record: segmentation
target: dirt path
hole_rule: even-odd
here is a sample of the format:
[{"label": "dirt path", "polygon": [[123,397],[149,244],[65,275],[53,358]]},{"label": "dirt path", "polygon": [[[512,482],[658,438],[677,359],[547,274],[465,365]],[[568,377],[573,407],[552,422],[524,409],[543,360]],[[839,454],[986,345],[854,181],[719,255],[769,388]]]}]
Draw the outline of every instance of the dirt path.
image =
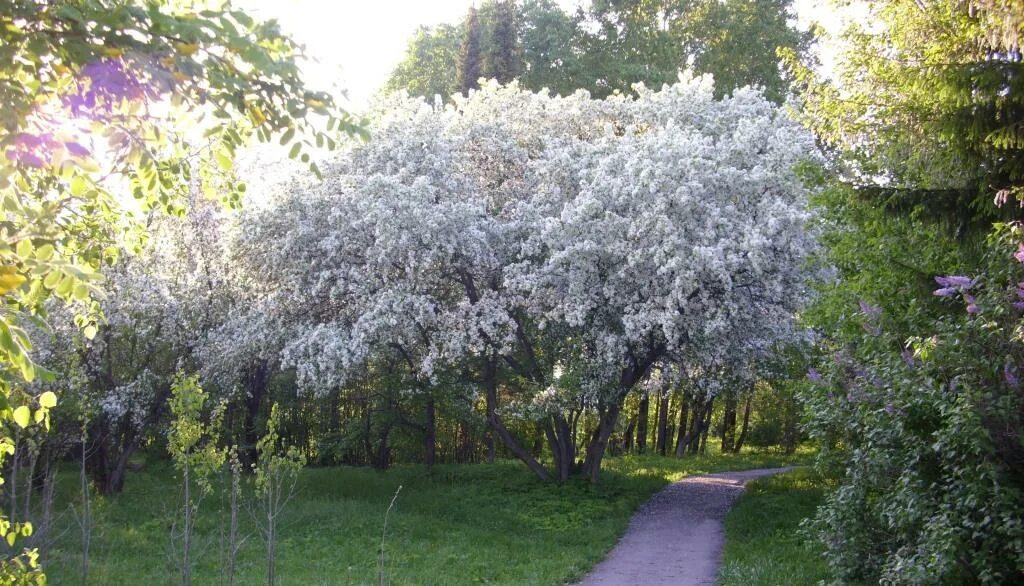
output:
[{"label": "dirt path", "polygon": [[775,468],[713,474],[686,478],[667,487],[655,495],[634,515],[625,534],[606,558],[579,582],[583,586],[616,586],[672,584],[676,586],[716,584],[724,540],[724,519],[733,502],[743,492],[746,481],[786,471],[793,468]]}]

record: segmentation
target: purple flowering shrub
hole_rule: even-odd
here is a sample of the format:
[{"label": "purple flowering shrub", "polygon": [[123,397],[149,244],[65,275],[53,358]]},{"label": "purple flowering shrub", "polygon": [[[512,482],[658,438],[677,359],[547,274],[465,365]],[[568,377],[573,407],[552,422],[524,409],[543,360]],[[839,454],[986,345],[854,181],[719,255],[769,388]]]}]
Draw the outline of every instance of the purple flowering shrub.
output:
[{"label": "purple flowering shrub", "polygon": [[1008,582],[1024,573],[1024,398],[1020,378],[1024,370],[1022,304],[1024,300],[1024,231],[1018,226],[1001,226],[990,240],[982,274],[975,276],[939,275],[934,293],[948,309],[946,314],[908,339],[892,326],[893,317],[865,301],[854,311],[863,324],[863,335],[835,349],[809,371],[802,396],[808,407],[809,418],[805,430],[821,444],[820,468],[836,480],[836,489],[807,526],[823,543],[837,580],[927,584]]}]

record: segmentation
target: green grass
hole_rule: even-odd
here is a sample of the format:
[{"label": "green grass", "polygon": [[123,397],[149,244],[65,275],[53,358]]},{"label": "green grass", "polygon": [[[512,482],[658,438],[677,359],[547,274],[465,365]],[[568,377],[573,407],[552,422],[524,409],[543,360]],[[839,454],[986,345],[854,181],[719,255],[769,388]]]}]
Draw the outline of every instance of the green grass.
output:
[{"label": "green grass", "polygon": [[[281,585],[366,584],[377,583],[377,559],[384,513],[399,484],[404,486],[389,519],[387,542],[388,574],[393,584],[560,584],[580,576],[614,545],[635,509],[668,482],[692,474],[807,462],[809,452],[787,458],[776,454],[712,455],[686,458],[626,457],[608,459],[601,483],[595,487],[579,479],[563,485],[541,483],[516,461],[487,465],[442,465],[429,472],[422,466],[401,466],[385,473],[349,467],[306,469],[301,476],[299,492],[281,519],[278,566]],[[90,584],[166,584],[174,581],[174,567],[169,561],[169,528],[179,502],[179,488],[171,467],[158,461],[129,476],[123,494],[95,501],[96,526],[92,546]],[[82,551],[73,517],[75,474],[70,468],[62,478],[61,539],[46,559],[51,584],[77,584]],[[221,490],[204,500],[198,532],[196,584],[221,584],[220,532],[227,512]],[[263,543],[253,534],[242,549],[236,584],[258,584],[264,581]],[[251,520],[245,515],[244,531],[253,532]]]},{"label": "green grass", "polygon": [[802,520],[813,515],[816,507],[824,497],[825,483],[810,469],[799,469],[788,473],[751,482],[726,518],[726,542],[720,580],[723,585],[750,586],[760,585],[773,586],[784,584],[795,586],[816,584],[829,578],[827,568],[818,551],[800,535],[799,528]]}]

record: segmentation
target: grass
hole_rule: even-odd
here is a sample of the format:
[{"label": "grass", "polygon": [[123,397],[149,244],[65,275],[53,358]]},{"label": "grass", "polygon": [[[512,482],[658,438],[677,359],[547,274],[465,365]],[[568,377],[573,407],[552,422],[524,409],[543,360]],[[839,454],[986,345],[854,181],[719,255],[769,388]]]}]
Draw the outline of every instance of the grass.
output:
[{"label": "grass", "polygon": [[[608,459],[601,483],[595,487],[579,479],[563,485],[541,483],[516,461],[488,465],[440,465],[429,471],[421,466],[399,466],[385,473],[347,467],[307,469],[301,475],[299,493],[281,519],[278,565],[280,585],[376,584],[378,556],[384,514],[399,484],[403,487],[387,523],[387,574],[394,584],[561,584],[579,577],[614,545],[636,508],[667,483],[691,474],[805,463],[811,454],[802,452],[788,458],[777,454],[709,455],[682,459],[632,456]],[[158,461],[129,476],[123,493],[111,498],[97,498],[89,584],[165,584],[174,582],[175,571],[169,556],[169,530],[181,496],[172,467]],[[46,560],[51,584],[78,584],[82,552],[73,518],[75,474],[69,468],[61,482],[62,536]],[[199,560],[194,575],[195,584],[222,584],[221,532],[227,513],[222,489],[205,499],[197,528]],[[262,545],[246,514],[243,530],[252,534],[240,553],[236,585],[265,583]]]},{"label": "grass", "polygon": [[828,570],[819,552],[800,535],[799,528],[802,520],[811,516],[824,497],[825,484],[811,469],[799,469],[788,473],[751,482],[726,518],[726,542],[720,580],[723,585],[749,586],[785,584],[795,586],[816,584],[829,578]]}]

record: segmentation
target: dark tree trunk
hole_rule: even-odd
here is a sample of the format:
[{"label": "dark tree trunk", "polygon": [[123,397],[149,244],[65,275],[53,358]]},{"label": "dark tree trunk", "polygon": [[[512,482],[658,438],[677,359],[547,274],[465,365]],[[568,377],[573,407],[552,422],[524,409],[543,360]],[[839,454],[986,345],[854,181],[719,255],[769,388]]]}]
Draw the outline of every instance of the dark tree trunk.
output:
[{"label": "dark tree trunk", "polygon": [[471,426],[466,422],[459,422],[458,436],[459,446],[456,450],[456,459],[457,463],[468,463],[472,461],[474,450]]},{"label": "dark tree trunk", "polygon": [[432,467],[435,463],[436,457],[437,420],[435,402],[433,397],[428,397],[426,402],[424,436],[424,462],[428,468]]},{"label": "dark tree trunk", "polygon": [[575,454],[576,448],[571,425],[559,414],[551,416],[550,421],[545,423],[544,429],[553,457],[557,477],[560,482],[567,481],[575,465]]},{"label": "dark tree trunk", "polygon": [[598,425],[587,447],[586,458],[583,464],[583,470],[592,483],[596,483],[599,479],[601,463],[610,438],[615,428],[626,398],[630,390],[647,375],[652,365],[662,354],[664,349],[660,347],[653,347],[642,357],[633,360],[632,365],[622,371],[619,383],[619,391],[613,398],[613,403],[599,409],[599,416]]},{"label": "dark tree trunk", "polygon": [[660,455],[665,456],[667,452],[668,438],[669,433],[668,424],[668,417],[670,393],[663,392],[659,402],[658,424],[657,445],[657,449]]},{"label": "dark tree trunk", "polygon": [[492,357],[485,357],[483,361],[483,381],[485,386],[487,418],[488,424],[493,431],[502,441],[512,454],[521,460],[540,478],[546,481],[551,479],[550,474],[536,459],[529,451],[520,446],[511,433],[505,426],[500,416],[497,412],[498,401],[497,390],[497,360]]},{"label": "dark tree trunk", "polygon": [[738,402],[736,396],[730,393],[725,400],[723,418],[723,424],[721,436],[721,453],[729,453],[733,451],[735,440],[735,430],[737,415],[737,410]]},{"label": "dark tree trunk", "polygon": [[[607,408],[600,410],[599,423],[588,446],[586,460],[584,464],[584,472],[592,483],[598,483],[601,463],[610,437],[616,425],[621,408],[621,404],[613,404]],[[619,401],[624,400],[624,396]]]},{"label": "dark tree trunk", "polygon": [[260,434],[258,419],[264,398],[266,396],[269,381],[267,363],[259,362],[252,370],[248,378],[244,405],[243,438],[244,444],[240,446],[239,457],[247,469],[256,463],[257,454],[256,447]]},{"label": "dark tree trunk", "polygon": [[706,454],[707,442],[710,429],[713,412],[714,397],[708,401],[708,402],[704,415],[703,431],[699,437],[699,450],[702,455]]},{"label": "dark tree trunk", "polygon": [[707,403],[695,403],[691,420],[690,431],[688,435],[687,448],[688,453],[692,455],[697,453],[699,446],[699,439],[703,431],[704,413]]},{"label": "dark tree trunk", "polygon": [[733,449],[733,453],[739,453],[745,441],[749,427],[749,423],[752,407],[752,393],[746,397],[744,412],[740,434]]},{"label": "dark tree trunk", "polygon": [[648,429],[649,409],[649,396],[645,393],[641,399],[639,407],[636,441],[637,453],[641,454],[645,453]]},{"label": "dark tree trunk", "polygon": [[390,460],[391,450],[389,441],[391,426],[387,424],[380,433],[379,437],[379,441],[373,461],[373,466],[376,470],[385,471],[390,467]]},{"label": "dark tree trunk", "polygon": [[679,424],[677,439],[675,449],[675,453],[676,457],[682,457],[685,453],[686,442],[689,440],[686,436],[687,429],[688,407],[689,402],[684,394],[680,399]]}]

